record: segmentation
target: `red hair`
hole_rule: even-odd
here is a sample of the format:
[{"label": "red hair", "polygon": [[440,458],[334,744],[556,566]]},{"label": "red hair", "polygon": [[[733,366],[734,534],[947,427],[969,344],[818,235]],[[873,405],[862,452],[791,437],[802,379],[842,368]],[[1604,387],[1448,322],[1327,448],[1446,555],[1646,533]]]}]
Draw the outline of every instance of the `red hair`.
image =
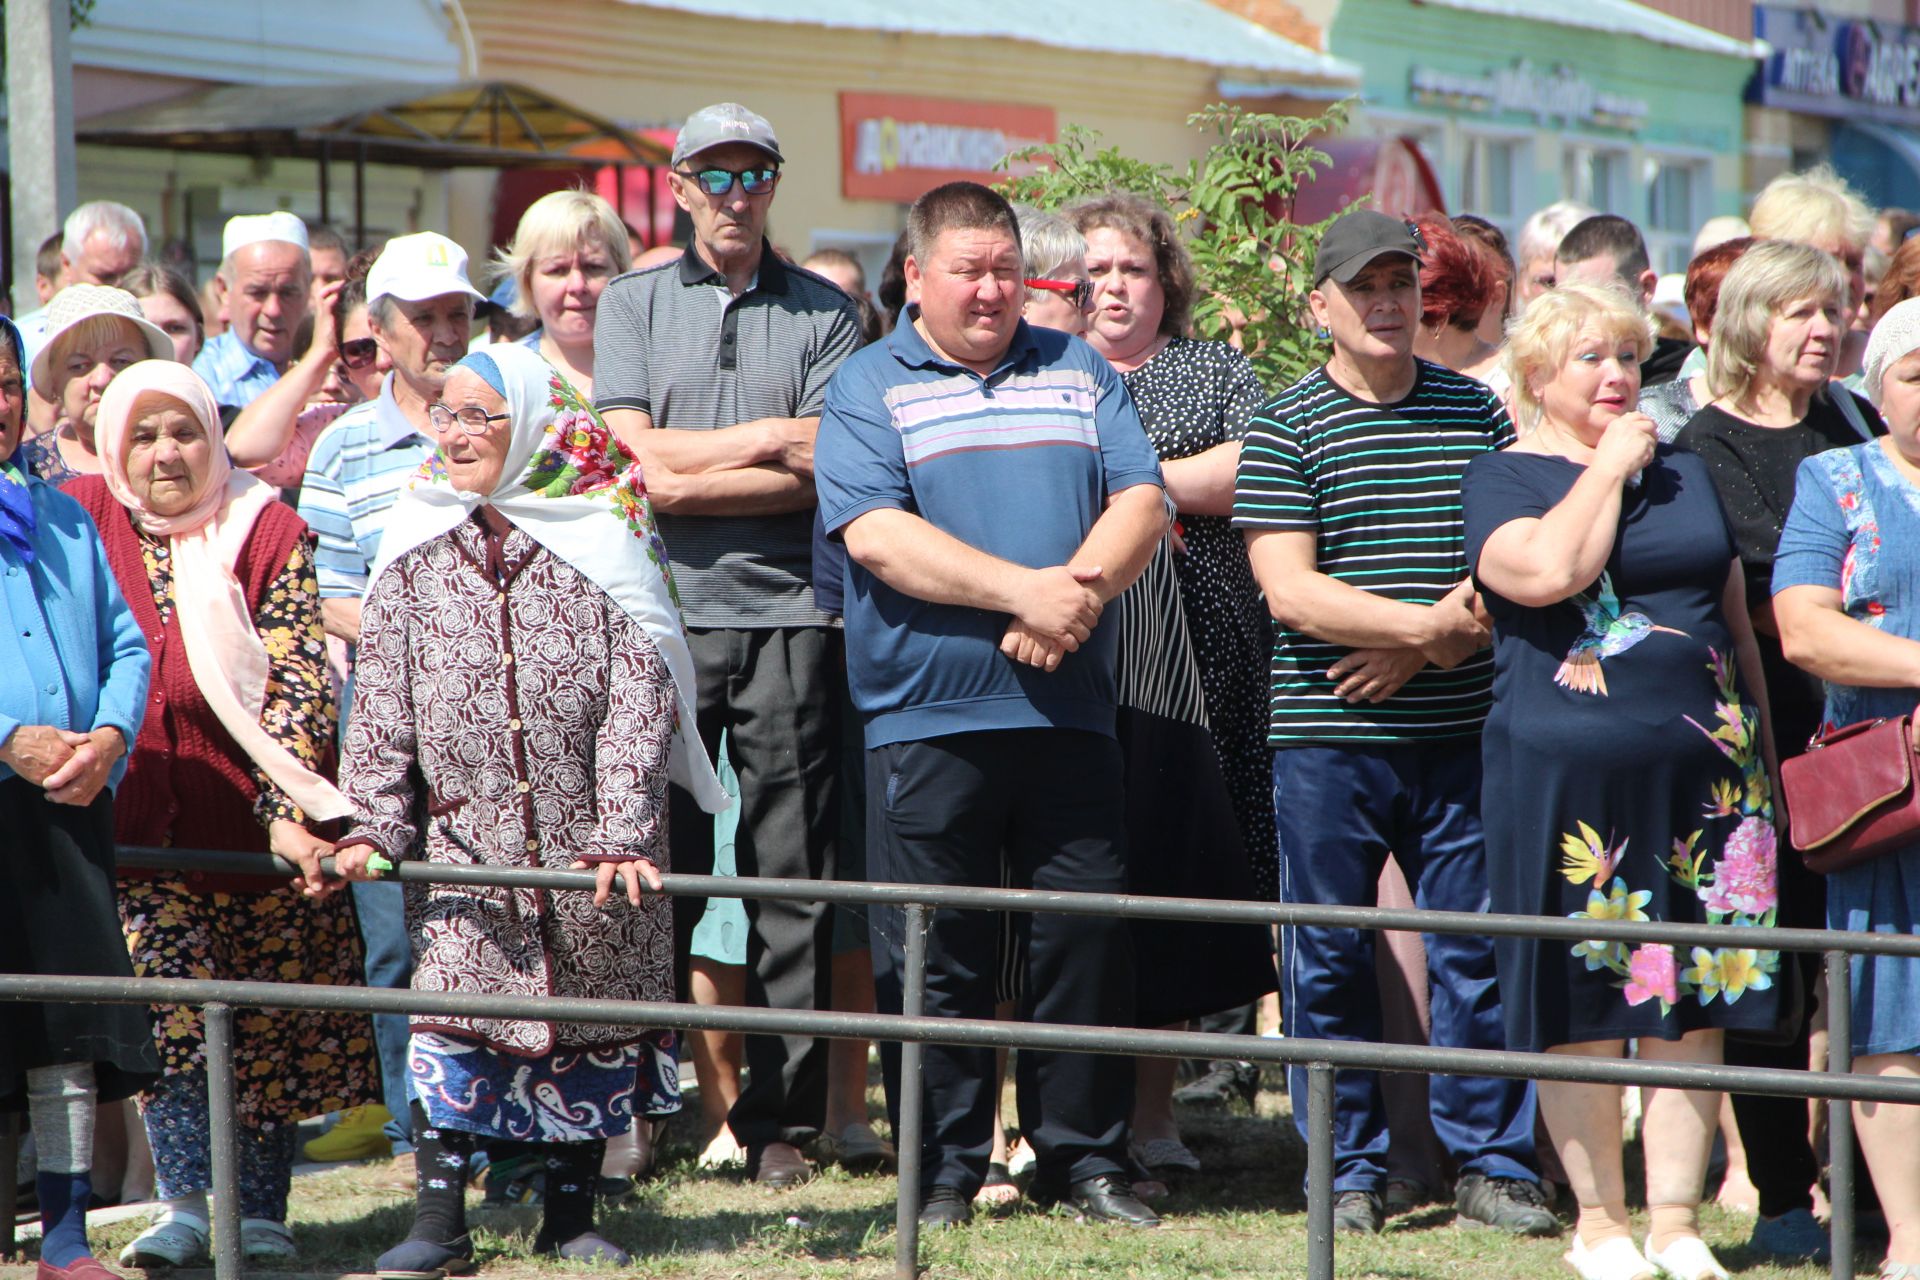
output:
[{"label": "red hair", "polygon": [[1420,276],[1423,324],[1430,328],[1445,324],[1468,330],[1476,328],[1488,306],[1494,304],[1500,293],[1503,273],[1498,269],[1489,250],[1459,235],[1445,216],[1426,212],[1413,221],[1424,243]]},{"label": "red hair", "polygon": [[1722,242],[1700,252],[1689,262],[1684,285],[1683,296],[1689,319],[1695,329],[1711,331],[1724,278],[1736,260],[1758,241],[1749,235]]}]

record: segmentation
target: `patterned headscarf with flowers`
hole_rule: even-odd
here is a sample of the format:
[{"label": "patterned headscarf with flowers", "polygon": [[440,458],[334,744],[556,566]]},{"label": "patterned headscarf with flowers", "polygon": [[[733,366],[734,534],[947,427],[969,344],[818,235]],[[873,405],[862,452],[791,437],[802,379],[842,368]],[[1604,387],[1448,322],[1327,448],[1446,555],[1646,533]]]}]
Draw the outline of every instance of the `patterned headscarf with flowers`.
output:
[{"label": "patterned headscarf with flowers", "polygon": [[375,591],[385,570],[411,550],[456,527],[484,502],[606,592],[653,640],[674,679],[678,697],[670,776],[712,813],[729,805],[696,729],[694,667],[665,550],[654,519],[639,466],[570,383],[534,350],[516,345],[496,345],[468,355],[457,366],[480,376],[507,401],[510,434],[499,482],[490,494],[463,492],[452,487],[439,454],[433,456],[391,510],[369,583]]}]

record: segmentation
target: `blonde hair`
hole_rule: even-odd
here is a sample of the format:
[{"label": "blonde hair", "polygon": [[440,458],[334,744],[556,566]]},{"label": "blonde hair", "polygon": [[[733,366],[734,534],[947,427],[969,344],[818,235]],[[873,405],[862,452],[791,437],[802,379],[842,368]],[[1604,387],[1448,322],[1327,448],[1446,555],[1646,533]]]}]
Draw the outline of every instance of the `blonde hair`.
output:
[{"label": "blonde hair", "polygon": [[1764,239],[1748,249],[1734,263],[1723,280],[1710,332],[1706,370],[1707,385],[1716,399],[1746,394],[1758,375],[1771,325],[1781,308],[1797,300],[1816,296],[1845,304],[1850,289],[1844,269],[1833,256],[1806,243]]},{"label": "blonde hair", "polygon": [[128,337],[142,349],[144,359],[148,350],[148,337],[130,316],[109,311],[101,311],[83,317],[59,333],[47,350],[48,367],[53,385],[45,390],[55,399],[70,379],[64,371],[65,358],[76,349],[87,350]]},{"label": "blonde hair", "polygon": [[1084,236],[1060,215],[1016,204],[1015,209],[1019,227],[1025,273],[1030,278],[1050,278],[1068,268],[1076,268],[1083,275],[1088,247]]},{"label": "blonde hair", "polygon": [[1544,409],[1530,382],[1531,375],[1562,366],[1583,334],[1597,328],[1605,339],[1631,339],[1637,360],[1644,360],[1654,346],[1648,319],[1637,300],[1616,284],[1566,283],[1538,296],[1508,331],[1504,361],[1510,379],[1517,420],[1523,430],[1531,430],[1541,418]]},{"label": "blonde hair", "polygon": [[496,280],[513,279],[517,289],[511,311],[522,317],[536,316],[531,296],[531,280],[536,260],[546,255],[571,250],[597,238],[612,260],[615,275],[631,269],[631,252],[625,225],[611,205],[596,194],[578,188],[548,193],[530,205],[520,219],[511,244],[495,253]]},{"label": "blonde hair", "polygon": [[1823,164],[1803,172],[1783,174],[1770,181],[1755,200],[1750,219],[1752,234],[1759,238],[1807,243],[1838,242],[1860,250],[1870,241],[1875,227],[1875,215],[1863,198],[1830,167]]}]

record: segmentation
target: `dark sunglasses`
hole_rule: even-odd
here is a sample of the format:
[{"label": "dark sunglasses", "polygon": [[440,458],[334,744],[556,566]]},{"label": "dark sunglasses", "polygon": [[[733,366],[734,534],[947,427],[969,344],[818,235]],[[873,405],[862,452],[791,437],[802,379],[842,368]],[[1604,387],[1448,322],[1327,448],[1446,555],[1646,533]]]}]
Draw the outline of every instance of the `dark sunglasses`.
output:
[{"label": "dark sunglasses", "polygon": [[736,180],[748,195],[765,195],[774,189],[779,171],[770,167],[734,171],[717,167],[691,171],[678,171],[681,177],[696,182],[708,196],[723,197],[730,193]]},{"label": "dark sunglasses", "polygon": [[1076,309],[1085,310],[1091,305],[1094,287],[1090,280],[1062,280],[1038,278],[1029,278],[1024,281],[1027,287],[1057,293],[1070,300]]},{"label": "dark sunglasses", "polygon": [[339,343],[337,349],[342,361],[348,368],[357,370],[366,367],[377,358],[378,350],[376,341],[369,337]]}]

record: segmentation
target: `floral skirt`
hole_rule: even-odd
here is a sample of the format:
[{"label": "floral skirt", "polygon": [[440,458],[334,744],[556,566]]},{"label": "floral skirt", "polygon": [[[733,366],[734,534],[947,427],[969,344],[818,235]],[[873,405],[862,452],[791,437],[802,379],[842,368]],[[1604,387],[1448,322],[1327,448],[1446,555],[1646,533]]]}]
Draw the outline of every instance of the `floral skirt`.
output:
[{"label": "floral skirt", "polygon": [[629,1130],[636,1114],[661,1116],[680,1109],[675,1032],[651,1032],[638,1043],[597,1049],[563,1049],[544,1056],[521,1057],[482,1043],[417,1030],[410,1040],[410,1069],[414,1092],[436,1127],[530,1142],[579,1142],[616,1136]]},{"label": "floral skirt", "polygon": [[[123,929],[135,976],[362,986],[362,943],[347,895],[311,901],[289,887],[262,893],[202,893],[174,880],[122,880],[118,897]],[[371,1020],[366,1014],[297,1010],[238,1009],[235,1018],[235,1060],[238,1108],[243,1122],[263,1129],[380,1099]],[[153,1035],[165,1075],[205,1072],[204,1020],[198,1007],[166,1005],[152,1008]]]}]

